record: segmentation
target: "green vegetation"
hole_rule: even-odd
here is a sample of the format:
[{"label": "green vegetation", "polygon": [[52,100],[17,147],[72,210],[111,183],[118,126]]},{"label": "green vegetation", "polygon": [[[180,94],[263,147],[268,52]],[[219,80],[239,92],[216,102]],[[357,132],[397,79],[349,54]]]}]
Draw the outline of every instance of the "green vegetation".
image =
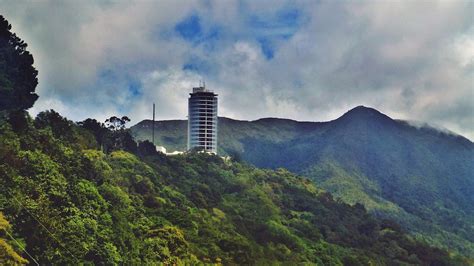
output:
[{"label": "green vegetation", "polygon": [[[276,169],[282,167],[312,179],[318,185],[349,204],[361,203],[373,214],[379,217],[393,219],[418,238],[437,246],[447,248],[474,258],[474,237],[472,226],[474,222],[474,144],[465,138],[441,132],[428,127],[416,128],[402,121],[393,120],[373,109],[358,106],[340,118],[330,122],[321,123],[299,122],[282,119],[262,119],[250,122],[233,120],[225,118],[219,118],[219,151],[221,155],[229,155],[259,167]],[[157,144],[173,149],[182,149],[185,144],[186,121],[160,121],[155,128]],[[131,128],[136,139],[150,139],[150,121],[144,121]],[[174,134],[177,140],[182,138],[175,132],[181,132],[183,143],[169,143],[163,136]]]},{"label": "green vegetation", "polygon": [[28,120],[26,131],[17,132],[4,120],[0,127],[0,208],[16,230],[12,234],[23,241],[29,254],[42,264],[104,263],[109,264],[146,264],[158,261],[171,264],[215,263],[268,264],[275,262],[291,263],[308,262],[324,265],[411,264],[463,264],[462,258],[450,258],[447,252],[429,247],[405,235],[397,224],[389,221],[380,221],[370,216],[361,205],[351,206],[337,201],[310,181],[284,170],[264,170],[235,162],[225,162],[220,157],[197,153],[173,157],[167,157],[148,148],[150,143],[141,143],[134,154],[118,149],[104,153],[100,150],[93,132],[64,119],[59,119],[53,110],[39,114],[35,120]]},{"label": "green vegetation", "polygon": [[311,181],[282,169],[264,170],[211,155],[194,153],[170,158],[156,152],[154,145],[146,141],[137,144],[125,127],[128,117],[112,117],[103,124],[91,118],[75,124],[53,110],[42,112],[34,120],[26,114],[25,109],[31,106],[38,96],[33,93],[37,82],[32,58],[25,49],[26,45],[11,32],[7,22],[0,16],[0,90],[2,97],[0,110],[0,265],[20,265],[30,263],[49,265],[104,264],[108,265],[191,264],[295,264],[304,263],[322,265],[437,265],[469,264],[467,260],[423,243],[405,234],[399,225],[389,220],[379,220],[368,214],[361,204],[349,205],[333,199],[330,194],[316,187]]},{"label": "green vegetation", "polygon": [[12,234],[7,232],[12,228],[8,221],[4,219],[3,213],[0,212],[0,265],[24,265],[28,263],[28,261],[20,256],[15,251],[9,243],[5,236],[7,234]]}]

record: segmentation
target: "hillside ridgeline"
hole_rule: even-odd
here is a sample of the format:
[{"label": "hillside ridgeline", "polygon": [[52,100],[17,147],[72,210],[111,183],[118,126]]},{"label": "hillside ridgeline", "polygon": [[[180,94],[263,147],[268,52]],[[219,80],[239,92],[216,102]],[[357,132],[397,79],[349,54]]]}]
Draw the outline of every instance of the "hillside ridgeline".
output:
[{"label": "hillside ridgeline", "polygon": [[[448,248],[469,256],[474,257],[474,203],[474,144],[469,140],[461,136],[440,131],[429,126],[415,127],[404,121],[395,120],[371,108],[360,106],[349,111],[338,119],[328,122],[301,122],[285,119],[269,118],[252,121],[238,121],[226,118],[219,118],[218,145],[220,155],[229,155],[259,167],[275,169],[282,167],[313,180],[320,186],[350,204],[361,203],[372,213],[378,216],[394,219],[414,235],[435,245]],[[156,121],[156,144],[163,146],[170,150],[184,150],[186,142],[186,121]],[[151,121],[145,120],[132,127],[132,133],[137,140],[151,139]]]},{"label": "hillside ridgeline", "polygon": [[[330,194],[318,188],[310,181],[284,170],[262,170],[249,165],[223,160],[216,156],[192,153],[170,158],[156,152],[150,143],[145,142],[135,146],[121,142],[124,146],[108,144],[117,148],[104,153],[98,144],[96,131],[86,129],[60,117],[54,111],[48,111],[29,121],[26,126],[19,129],[4,121],[0,124],[0,207],[11,226],[11,234],[31,254],[19,253],[31,262],[33,258],[41,264],[76,264],[80,263],[131,264],[144,264],[157,262],[187,264],[203,262],[208,263],[268,264],[276,262],[290,263],[309,262],[326,265],[409,264],[463,264],[462,259],[450,257],[447,252],[426,245],[407,236],[397,224],[387,220],[377,220],[367,213],[362,205],[351,206],[334,200]],[[113,139],[107,142],[120,141],[116,134],[129,134],[125,130],[105,134]],[[20,253],[21,247],[9,238],[10,244]]]}]

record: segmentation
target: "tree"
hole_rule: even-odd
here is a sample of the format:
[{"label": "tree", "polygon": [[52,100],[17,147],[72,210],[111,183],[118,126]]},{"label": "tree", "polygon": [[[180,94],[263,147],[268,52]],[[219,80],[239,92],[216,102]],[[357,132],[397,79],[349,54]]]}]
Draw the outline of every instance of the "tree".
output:
[{"label": "tree", "polygon": [[5,18],[0,15],[0,103],[0,112],[7,113],[20,111],[21,112],[33,106],[38,97],[34,92],[38,83],[37,76],[38,72],[33,66],[33,56],[26,50],[27,44],[13,33],[11,31],[11,26]]},{"label": "tree", "polygon": [[60,138],[67,138],[71,139],[73,133],[72,129],[73,127],[73,123],[65,118],[52,109],[46,111],[40,112],[35,119],[34,123],[35,127],[40,129],[50,127],[55,137]]},{"label": "tree", "polygon": [[132,121],[126,116],[121,117],[123,118],[119,118],[115,116],[113,116],[108,119],[106,119],[105,123],[106,127],[113,131],[117,131],[125,129],[125,127],[126,123]]},{"label": "tree", "polygon": [[6,221],[2,213],[0,211],[0,265],[25,265],[29,262],[27,260],[23,258],[15,252],[13,248],[7,243],[5,239],[3,239],[3,233],[6,233],[10,228],[11,227],[7,220]]},{"label": "tree", "polygon": [[85,120],[77,123],[78,125],[87,130],[91,132],[94,136],[97,142],[98,146],[102,149],[106,136],[109,131],[105,126],[104,124],[99,122],[95,119],[93,119],[89,118]]},{"label": "tree", "polygon": [[156,155],[157,153],[155,145],[151,142],[147,140],[143,141],[138,143],[138,154],[141,156],[149,156]]},{"label": "tree", "polygon": [[121,118],[113,116],[105,120],[105,126],[110,130],[108,136],[105,147],[106,152],[109,152],[122,149],[136,154],[137,149],[137,145],[133,138],[130,134],[126,127],[126,123],[131,121],[126,115]]}]

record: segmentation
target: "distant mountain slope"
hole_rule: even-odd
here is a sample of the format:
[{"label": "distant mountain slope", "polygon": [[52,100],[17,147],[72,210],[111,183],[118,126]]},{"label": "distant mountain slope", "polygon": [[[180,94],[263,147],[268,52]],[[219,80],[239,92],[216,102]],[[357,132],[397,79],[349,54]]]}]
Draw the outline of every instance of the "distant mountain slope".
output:
[{"label": "distant mountain slope", "polygon": [[[254,121],[245,121],[235,120],[223,117],[219,117],[218,121],[219,127],[218,135],[219,149],[219,153],[225,155],[237,153],[242,154],[245,150],[245,144],[248,140],[255,139],[267,141],[273,143],[282,143],[301,136],[303,134],[310,133],[324,126],[327,122],[320,123],[316,122],[300,122],[288,119],[272,118],[265,118]],[[165,120],[163,121],[155,121],[155,144],[166,147],[170,151],[182,151],[186,150],[187,132],[187,120]],[[131,128],[134,138],[138,140],[151,140],[152,130],[152,120],[143,120]]]},{"label": "distant mountain slope", "polygon": [[[169,151],[182,151],[186,150],[187,140],[187,120],[168,120],[164,121],[155,121],[155,145],[165,146]],[[152,140],[152,120],[144,120],[139,123],[131,128],[132,134],[136,140]]]},{"label": "distant mountain slope", "polygon": [[[221,154],[231,154],[257,166],[272,168],[284,167],[294,172],[308,176],[319,183],[326,189],[350,203],[360,202],[377,215],[393,217],[416,235],[434,244],[454,249],[464,254],[474,255],[474,144],[464,137],[447,133],[428,127],[414,127],[404,121],[394,120],[374,109],[360,106],[353,109],[334,121],[319,123],[270,118],[253,121],[238,121],[226,118],[219,118],[219,150]],[[172,149],[185,149],[186,139],[186,121],[161,121],[156,123],[157,144]],[[142,121],[131,129],[137,139],[149,139],[151,134],[151,121]]]}]

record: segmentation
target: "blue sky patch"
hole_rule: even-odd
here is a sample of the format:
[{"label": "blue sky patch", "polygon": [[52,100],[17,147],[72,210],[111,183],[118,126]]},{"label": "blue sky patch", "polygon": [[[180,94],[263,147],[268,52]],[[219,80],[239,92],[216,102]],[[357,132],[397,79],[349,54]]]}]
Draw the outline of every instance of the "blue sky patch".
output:
[{"label": "blue sky patch", "polygon": [[282,9],[275,13],[263,15],[250,15],[248,18],[247,23],[252,32],[253,36],[259,44],[263,54],[267,60],[271,60],[274,56],[278,47],[277,48],[277,43],[282,40],[287,40],[293,36],[303,23],[303,17],[301,11],[297,9]]},{"label": "blue sky patch", "polygon": [[290,34],[291,35],[295,33],[301,25],[303,21],[301,11],[294,9],[282,9],[274,14],[268,15],[250,15],[247,23],[254,31],[259,32],[263,34],[271,34],[277,36],[286,35]]},{"label": "blue sky patch", "polygon": [[212,66],[208,61],[204,60],[201,58],[194,56],[187,62],[187,63],[183,65],[182,69],[188,71],[194,72],[198,74],[204,75],[208,75],[213,71]]},{"label": "blue sky patch", "polygon": [[195,41],[199,39],[202,35],[202,29],[200,20],[199,16],[195,15],[191,15],[180,22],[175,26],[175,30],[179,33],[180,36],[186,40],[191,41]]},{"label": "blue sky patch", "polygon": [[132,97],[136,97],[141,95],[142,93],[142,87],[140,82],[136,80],[130,80],[129,83],[128,90],[132,96]]},{"label": "blue sky patch", "polygon": [[180,37],[196,46],[199,45],[203,45],[203,48],[208,52],[214,51],[217,45],[216,44],[222,37],[222,27],[216,24],[214,25],[207,25],[207,27],[204,27],[201,19],[198,15],[194,14],[187,17],[176,25],[174,29]]},{"label": "blue sky patch", "polygon": [[267,38],[259,38],[258,41],[260,45],[263,55],[264,53],[265,58],[269,60],[273,58],[275,50],[274,49],[274,45],[271,40],[270,40]]},{"label": "blue sky patch", "polygon": [[[283,8],[275,12],[260,14],[254,14],[248,13],[244,7],[241,12],[249,31],[243,34],[256,41],[260,46],[262,53],[267,60],[271,60],[277,51],[279,43],[292,37],[303,23],[303,16],[302,11],[294,8]],[[221,26],[216,24],[203,23],[202,17],[195,13],[186,17],[174,26],[174,31],[182,38],[195,46],[201,46],[207,52],[213,52],[218,47],[217,43],[222,40],[227,41],[237,38],[243,33],[230,33]],[[194,59],[183,65],[183,69],[198,72],[208,72],[211,68],[201,61],[196,62]]]},{"label": "blue sky patch", "polygon": [[301,23],[302,19],[302,15],[300,10],[296,9],[283,9],[285,10],[280,10],[277,14],[277,21],[281,24],[283,24],[292,27],[298,27]]}]

